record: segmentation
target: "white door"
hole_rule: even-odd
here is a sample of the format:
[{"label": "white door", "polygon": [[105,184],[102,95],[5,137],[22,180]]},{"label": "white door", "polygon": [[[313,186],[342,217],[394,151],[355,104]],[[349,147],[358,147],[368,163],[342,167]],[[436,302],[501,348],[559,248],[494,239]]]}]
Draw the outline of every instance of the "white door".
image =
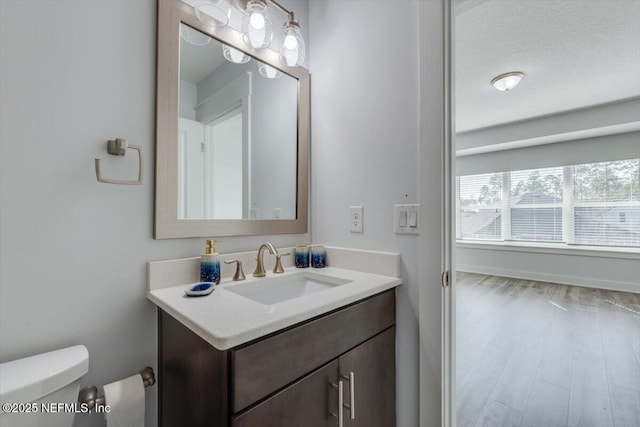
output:
[{"label": "white door", "polygon": [[204,205],[204,126],[200,123],[189,119],[179,118],[178,123],[178,191],[179,195],[178,200],[178,212],[179,218],[183,219],[188,218],[193,219],[198,218],[200,219],[205,218]]}]

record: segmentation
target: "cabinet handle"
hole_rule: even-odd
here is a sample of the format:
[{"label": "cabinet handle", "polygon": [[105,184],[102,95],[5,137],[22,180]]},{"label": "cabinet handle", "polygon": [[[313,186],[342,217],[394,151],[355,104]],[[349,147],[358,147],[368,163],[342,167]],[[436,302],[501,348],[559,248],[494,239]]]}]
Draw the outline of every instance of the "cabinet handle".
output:
[{"label": "cabinet handle", "polygon": [[354,372],[350,372],[348,376],[343,373],[342,378],[349,382],[350,392],[350,400],[349,404],[344,404],[344,406],[350,410],[350,417],[352,420],[355,419],[355,376]]},{"label": "cabinet handle", "polygon": [[338,393],[338,414],[331,412],[331,416],[338,419],[338,426],[343,427],[343,409],[344,405],[343,398],[343,382],[339,380],[338,384],[331,383],[332,388],[337,389]]}]

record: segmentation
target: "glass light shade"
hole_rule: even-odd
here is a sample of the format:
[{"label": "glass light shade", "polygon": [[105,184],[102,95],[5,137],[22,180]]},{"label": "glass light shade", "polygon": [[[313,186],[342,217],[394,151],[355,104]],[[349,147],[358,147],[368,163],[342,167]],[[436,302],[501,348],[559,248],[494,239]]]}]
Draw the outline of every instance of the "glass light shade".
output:
[{"label": "glass light shade", "polygon": [[245,11],[242,18],[242,32],[244,42],[255,49],[261,49],[269,46],[273,38],[272,23],[268,12],[266,3],[261,0],[250,0],[247,4]]},{"label": "glass light shade", "polygon": [[305,42],[298,24],[294,21],[290,21],[283,27],[282,40],[279,49],[279,59],[282,64],[291,67],[300,66],[304,63],[305,53]]},{"label": "glass light shade", "polygon": [[491,82],[496,89],[500,91],[508,91],[512,89],[519,84],[525,73],[519,72],[510,72],[498,76],[494,78]]},{"label": "glass light shade", "polygon": [[242,52],[232,47],[223,44],[222,46],[224,58],[231,62],[240,64],[247,63],[250,59],[250,57]]},{"label": "glass light shade", "polygon": [[259,66],[259,73],[264,77],[270,79],[276,78],[278,74],[278,71],[274,68],[266,64],[261,63]]},{"label": "glass light shade", "polygon": [[217,27],[226,26],[229,22],[231,12],[230,7],[226,0],[208,0],[204,1],[195,2],[194,7],[197,18],[206,25]]},{"label": "glass light shade", "polygon": [[203,46],[208,45],[211,41],[210,37],[184,24],[180,24],[180,35],[183,40],[192,45],[199,46]]}]

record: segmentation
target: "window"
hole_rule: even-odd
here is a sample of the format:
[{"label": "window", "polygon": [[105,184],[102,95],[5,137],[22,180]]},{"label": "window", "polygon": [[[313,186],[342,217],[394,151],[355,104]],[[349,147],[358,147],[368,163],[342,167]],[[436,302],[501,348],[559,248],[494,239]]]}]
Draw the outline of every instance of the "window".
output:
[{"label": "window", "polygon": [[602,162],[569,166],[474,175],[460,176],[457,181],[457,227],[459,239],[548,242],[572,245],[587,245],[629,247],[640,247],[640,158],[620,161]]},{"label": "window", "polygon": [[501,239],[501,224],[502,178],[501,173],[496,174],[486,174],[460,177],[458,187],[459,195],[458,199],[460,215],[459,229],[462,238],[471,239]]},{"label": "window", "polygon": [[620,161],[595,163],[576,166],[573,173],[574,191],[574,204],[575,244],[618,246],[640,246],[640,193],[639,188],[640,166],[640,159]]},{"label": "window", "polygon": [[562,231],[562,202],[563,168],[548,168],[511,172],[510,176],[511,190],[510,198],[511,240],[520,241],[538,241],[561,242],[563,238]]}]

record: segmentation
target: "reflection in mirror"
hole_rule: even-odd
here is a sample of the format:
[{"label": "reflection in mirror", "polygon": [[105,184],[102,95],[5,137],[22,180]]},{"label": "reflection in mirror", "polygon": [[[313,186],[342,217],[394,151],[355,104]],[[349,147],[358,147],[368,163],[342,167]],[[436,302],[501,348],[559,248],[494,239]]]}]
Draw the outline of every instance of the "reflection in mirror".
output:
[{"label": "reflection in mirror", "polygon": [[297,169],[297,120],[298,84],[297,80],[230,47],[182,23],[180,33],[180,57],[177,158],[178,162],[178,219],[296,219]]}]

